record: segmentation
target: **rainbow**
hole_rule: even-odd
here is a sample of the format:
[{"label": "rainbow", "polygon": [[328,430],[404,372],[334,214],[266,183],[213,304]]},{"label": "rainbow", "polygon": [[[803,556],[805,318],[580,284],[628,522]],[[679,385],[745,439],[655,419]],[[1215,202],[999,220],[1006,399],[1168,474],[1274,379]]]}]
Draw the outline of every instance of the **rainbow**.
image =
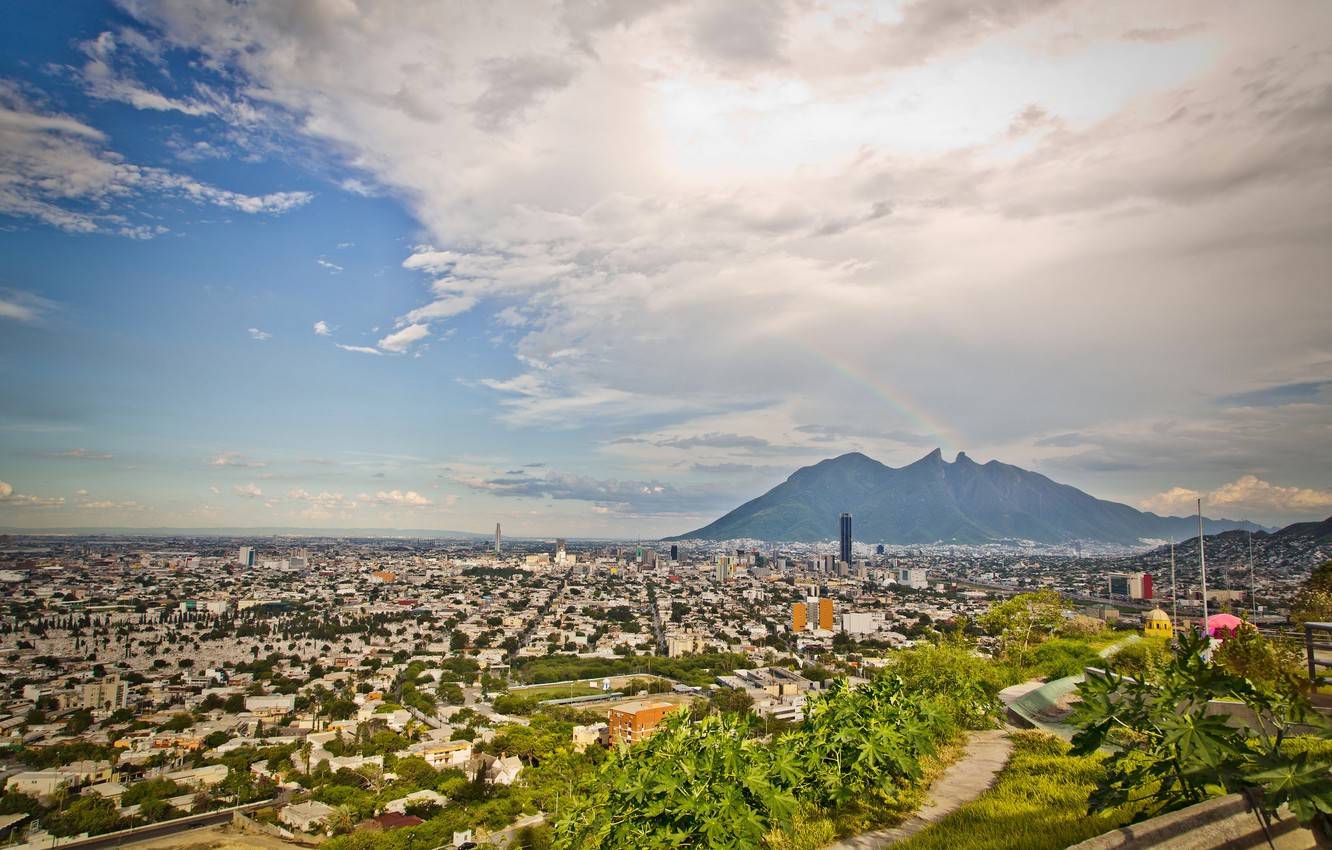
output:
[{"label": "rainbow", "polygon": [[956,453],[961,442],[952,430],[903,392],[889,386],[886,381],[872,375],[858,363],[846,356],[838,357],[803,340],[794,340],[794,345],[851,383],[871,394],[917,429],[935,437],[941,450],[947,455]]}]

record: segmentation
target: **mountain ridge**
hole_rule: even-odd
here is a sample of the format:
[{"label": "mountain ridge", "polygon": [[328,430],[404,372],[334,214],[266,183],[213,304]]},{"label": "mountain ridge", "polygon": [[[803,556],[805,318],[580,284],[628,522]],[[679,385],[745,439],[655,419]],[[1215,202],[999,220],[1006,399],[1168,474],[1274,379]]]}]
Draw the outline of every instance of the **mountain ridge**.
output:
[{"label": "mountain ridge", "polygon": [[[665,540],[710,539],[752,539],[811,543],[836,537],[838,514],[852,513],[855,540],[898,545],[940,543],[977,544],[1017,539],[1048,543],[1063,543],[1081,540],[1134,545],[1152,539],[1182,538],[1198,532],[1196,517],[1163,517],[1099,498],[1043,475],[995,460],[980,465],[961,451],[951,464],[937,448],[916,461],[899,468],[890,467],[859,452],[851,452],[798,469],[782,483],[701,528]],[[1257,524],[1204,518],[1204,529],[1208,534],[1243,528],[1261,529]]]}]

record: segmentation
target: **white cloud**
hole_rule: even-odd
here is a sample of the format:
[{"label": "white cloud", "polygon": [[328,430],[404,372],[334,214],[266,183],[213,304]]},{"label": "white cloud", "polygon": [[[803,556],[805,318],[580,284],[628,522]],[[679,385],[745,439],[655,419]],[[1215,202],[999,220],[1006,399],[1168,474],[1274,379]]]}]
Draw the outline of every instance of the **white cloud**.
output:
[{"label": "white cloud", "polygon": [[252,326],[247,330],[253,339],[261,341],[267,340],[271,338],[272,334],[261,330]]},{"label": "white cloud", "polygon": [[382,505],[395,505],[411,507],[420,507],[432,505],[434,501],[414,491],[402,492],[396,489],[388,492],[381,491],[376,494],[376,500]]},{"label": "white cloud", "polygon": [[62,506],[66,500],[62,497],[54,497],[48,498],[22,494],[15,492],[13,486],[4,481],[0,481],[0,508],[9,507],[26,509],[33,508],[49,508]]},{"label": "white cloud", "polygon": [[29,323],[37,321],[56,306],[53,302],[29,292],[0,288],[0,318],[9,319]]},{"label": "white cloud", "polygon": [[334,273],[338,273],[344,271],[343,267],[322,259],[318,259],[314,262],[321,266],[329,269]]},{"label": "white cloud", "polygon": [[1243,475],[1239,479],[1206,492],[1176,487],[1148,498],[1142,502],[1142,509],[1165,515],[1188,515],[1196,509],[1198,499],[1202,498],[1204,514],[1210,515],[1209,511],[1239,512],[1256,516],[1285,515],[1322,516],[1332,513],[1332,491],[1275,485],[1251,475]]},{"label": "white cloud", "polygon": [[136,165],[104,147],[105,134],[72,117],[51,113],[33,105],[11,86],[0,81],[0,173],[8,176],[0,182],[0,212],[21,218],[37,220],[62,230],[78,233],[108,232],[136,238],[148,238],[166,231],[155,219],[133,220],[131,208],[120,202],[133,196],[167,196],[253,214],[286,212],[306,204],[314,195],[303,191],[248,195],[215,187],[162,168]]},{"label": "white cloud", "polygon": [[[1332,477],[1325,426],[1298,404],[1257,412],[1217,411],[1212,401],[1242,387],[1300,385],[1327,380],[1332,301],[1325,298],[1332,183],[1332,111],[1325,109],[1332,5],[1278,1],[1277,5],[1017,2],[980,15],[946,4],[786,4],[741,31],[715,3],[537,5],[500,2],[439,16],[410,1],[314,6],[293,17],[279,4],[189,4],[144,0],[133,13],[298,118],[301,131],[348,154],[359,190],[392,192],[409,204],[427,236],[402,264],[430,280],[415,310],[394,309],[394,331],[359,353],[422,351],[432,323],[478,308],[492,311],[515,361],[475,381],[496,393],[515,426],[657,429],[614,459],[664,469],[665,439],[723,434],[752,439],[748,445],[694,447],[708,464],[749,462],[768,445],[831,453],[854,446],[887,461],[913,460],[920,445],[1067,462],[1085,490],[1107,480],[1136,495],[1161,488],[1159,457],[1198,458],[1186,449],[1240,435],[1255,469],[1288,481],[1304,466]],[[64,125],[40,129],[105,168],[102,137],[77,121],[27,112]],[[1050,434],[1089,434],[1089,449],[1041,444]],[[1199,427],[1151,430],[1165,422],[1218,423],[1210,433]],[[1271,281],[1270,297],[1252,299],[1253,280]],[[837,433],[796,430],[830,420]]]},{"label": "white cloud", "polygon": [[214,457],[207,462],[211,465],[216,466],[236,468],[262,468],[268,466],[265,462],[247,460],[243,454],[235,452],[224,452]]},{"label": "white cloud", "polygon": [[327,322],[321,320],[314,323],[313,329],[317,335],[326,336],[330,336],[333,329],[330,327]]},{"label": "white cloud", "polygon": [[416,343],[428,336],[430,332],[428,324],[415,323],[407,326],[386,336],[378,342],[379,348],[387,352],[397,354],[405,353]]},{"label": "white cloud", "polygon": [[352,352],[380,356],[384,353],[372,347],[347,345],[335,342],[335,346],[340,349]]},{"label": "white cloud", "polygon": [[235,495],[246,498],[257,498],[263,495],[262,490],[252,482],[245,485],[236,485],[232,488]]}]

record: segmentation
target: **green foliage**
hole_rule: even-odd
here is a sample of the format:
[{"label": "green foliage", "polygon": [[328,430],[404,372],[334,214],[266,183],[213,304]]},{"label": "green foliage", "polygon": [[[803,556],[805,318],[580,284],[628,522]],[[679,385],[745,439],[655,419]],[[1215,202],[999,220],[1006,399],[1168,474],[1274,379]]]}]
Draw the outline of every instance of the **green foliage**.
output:
[{"label": "green foliage", "polygon": [[1332,559],[1314,568],[1309,578],[1302,586],[1292,601],[1291,608],[1291,619],[1298,624],[1309,622],[1332,622]]},{"label": "green foliage", "polygon": [[999,637],[1002,650],[1007,655],[1012,655],[1025,661],[1025,655],[1031,644],[1039,642],[1052,633],[1063,623],[1062,613],[1064,605],[1062,597],[1053,590],[1045,589],[1037,592],[1020,594],[1004,602],[995,604],[978,620],[979,625],[992,635]]},{"label": "green foliage", "polygon": [[184,789],[172,781],[164,778],[155,778],[134,783],[124,793],[121,798],[121,806],[130,806],[142,803],[149,800],[164,800],[185,793]]},{"label": "green foliage", "polygon": [[936,644],[924,644],[892,654],[892,672],[900,677],[907,691],[932,696],[940,703],[960,728],[973,730],[995,727],[1003,710],[996,696],[1001,689],[1022,680],[1015,669],[994,663],[976,655],[968,645],[957,640],[943,640]]},{"label": "green foliage", "polygon": [[1230,673],[1253,681],[1271,689],[1288,695],[1308,691],[1312,684],[1308,681],[1303,647],[1290,640],[1282,638],[1270,639],[1261,635],[1256,629],[1241,628],[1214,651],[1213,660]]},{"label": "green foliage", "polygon": [[0,799],[0,815],[5,815],[25,813],[36,816],[43,811],[43,807],[36,798],[16,791],[7,791]]},{"label": "green foliage", "polygon": [[175,732],[181,732],[191,728],[194,724],[194,719],[190,714],[184,713],[176,713],[158,728],[162,731]]},{"label": "green foliage", "polygon": [[733,715],[712,715],[692,727],[685,712],[671,712],[656,733],[633,748],[622,748],[613,754],[584,795],[556,826],[554,847],[562,850],[605,848],[620,850],[666,847],[695,846],[722,849],[759,847],[766,832],[789,821],[797,803],[789,790],[790,764],[785,771],[772,763],[771,752],[748,737],[751,719]]},{"label": "green foliage", "polygon": [[1039,645],[1031,654],[1033,663],[1038,673],[1053,679],[1063,678],[1081,673],[1084,668],[1091,666],[1100,667],[1105,666],[1097,651],[1084,642],[1063,638],[1055,638]]},{"label": "green foliage", "polygon": [[939,704],[908,691],[902,678],[889,672],[868,684],[851,691],[845,679],[836,679],[828,689],[807,702],[805,722],[794,731],[782,736],[772,769],[803,799],[821,806],[839,805],[855,797],[875,794],[891,800],[903,786],[922,777],[921,758],[935,753],[936,742],[948,738],[953,730],[951,719]]},{"label": "green foliage", "polygon": [[[1277,692],[1202,659],[1208,639],[1192,632],[1180,638],[1177,652],[1150,683],[1129,681],[1113,674],[1090,674],[1079,690],[1082,699],[1072,719],[1082,729],[1074,738],[1074,753],[1086,756],[1110,741],[1128,743],[1107,760],[1108,774],[1089,799],[1089,811],[1098,812],[1127,803],[1145,802],[1140,817],[1148,817],[1253,786],[1262,788],[1265,804],[1271,811],[1287,803],[1301,823],[1326,830],[1332,822],[1332,759],[1311,757],[1308,749],[1293,753],[1283,745],[1298,722],[1320,722],[1303,695]],[[1227,724],[1225,715],[1208,715],[1208,701],[1217,698],[1241,702],[1256,714],[1251,728]],[[1332,730],[1324,728],[1319,737],[1332,737]]]},{"label": "green foliage", "polygon": [[1123,646],[1106,659],[1102,666],[1109,671],[1141,681],[1150,679],[1169,662],[1171,655],[1169,648],[1169,639],[1158,637],[1147,637],[1136,642]]},{"label": "green foliage", "polygon": [[583,790],[571,811],[556,826],[555,848],[635,848],[688,846],[725,848],[812,847],[810,836],[824,835],[835,826],[826,813],[849,806],[873,820],[890,813],[892,802],[914,793],[914,783],[923,776],[922,763],[956,728],[945,710],[932,699],[909,691],[901,677],[889,674],[852,692],[843,678],[808,703],[806,721],[768,745],[749,737],[755,721],[748,715],[712,712],[692,726],[688,712],[671,712],[655,735],[631,748],[618,748]]},{"label": "green foliage", "polygon": [[113,746],[81,741],[38,747],[27,747],[18,754],[17,758],[26,765],[38,769],[46,769],[60,766],[83,760],[106,761],[113,761],[119,756],[119,750]]},{"label": "green foliage", "polygon": [[47,817],[42,823],[52,834],[63,837],[87,833],[94,835],[112,831],[127,826],[126,820],[120,816],[115,805],[110,799],[95,795],[82,796],[75,800],[61,813]]}]

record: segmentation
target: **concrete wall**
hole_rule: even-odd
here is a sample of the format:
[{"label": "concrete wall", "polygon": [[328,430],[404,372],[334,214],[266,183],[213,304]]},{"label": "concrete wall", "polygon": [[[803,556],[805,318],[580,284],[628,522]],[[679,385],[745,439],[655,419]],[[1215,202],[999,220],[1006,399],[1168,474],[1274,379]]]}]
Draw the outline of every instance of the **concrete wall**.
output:
[{"label": "concrete wall", "polygon": [[1311,831],[1300,826],[1292,814],[1284,808],[1268,823],[1245,795],[1234,794],[1211,800],[1137,824],[1121,828],[1075,845],[1068,850],[1274,850],[1307,850],[1318,847],[1332,847],[1332,842],[1319,843]]}]

